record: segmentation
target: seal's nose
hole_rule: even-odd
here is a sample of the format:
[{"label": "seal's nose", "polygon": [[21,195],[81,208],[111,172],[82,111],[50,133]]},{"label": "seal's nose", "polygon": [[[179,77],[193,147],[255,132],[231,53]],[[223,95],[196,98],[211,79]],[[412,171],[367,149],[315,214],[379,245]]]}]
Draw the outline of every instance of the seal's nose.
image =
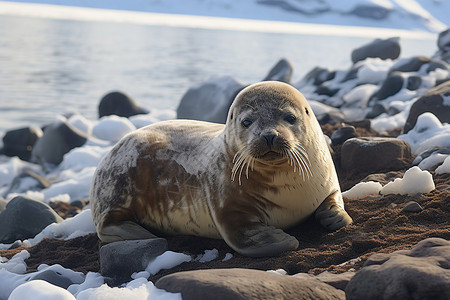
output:
[{"label": "seal's nose", "polygon": [[267,134],[263,136],[266,140],[267,144],[270,148],[273,146],[276,135],[274,134]]}]

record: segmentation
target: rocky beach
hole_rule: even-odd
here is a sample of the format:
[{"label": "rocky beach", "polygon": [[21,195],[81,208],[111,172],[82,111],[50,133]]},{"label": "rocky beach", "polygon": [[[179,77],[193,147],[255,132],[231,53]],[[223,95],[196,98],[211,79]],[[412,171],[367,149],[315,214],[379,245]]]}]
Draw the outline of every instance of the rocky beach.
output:
[{"label": "rocky beach", "polygon": [[[292,68],[288,59],[282,59],[261,79],[288,82],[303,93],[308,100],[329,142],[348,214],[353,218],[353,224],[334,232],[327,232],[312,218],[287,231],[301,242],[298,249],[276,257],[249,258],[234,252],[224,241],[188,236],[167,237],[168,251],[152,260],[147,267],[136,269],[119,280],[101,274],[99,251],[102,245],[95,233],[89,206],[89,188],[97,164],[118,140],[133,130],[159,121],[176,118],[194,119],[222,123],[234,98],[245,86],[231,76],[211,79],[190,88],[181,99],[177,111],[159,111],[143,107],[121,92],[108,93],[99,103],[99,120],[89,120],[78,114],[61,116],[58,121],[40,128],[29,127],[8,131],[4,136],[0,159],[0,293],[0,299],[20,299],[29,293],[36,295],[46,289],[61,299],[122,299],[126,298],[155,299],[304,299],[450,299],[450,31],[446,30],[438,35],[434,56],[401,57],[401,40],[395,37],[375,40],[348,54],[353,66],[345,70],[333,70],[317,66],[298,82],[291,82]],[[131,252],[123,264],[132,264],[134,257]]]}]

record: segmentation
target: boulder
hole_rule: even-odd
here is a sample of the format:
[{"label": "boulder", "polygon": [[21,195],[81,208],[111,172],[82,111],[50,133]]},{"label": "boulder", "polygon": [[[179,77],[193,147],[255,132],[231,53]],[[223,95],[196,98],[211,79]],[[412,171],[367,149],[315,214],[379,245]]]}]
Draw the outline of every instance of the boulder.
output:
[{"label": "boulder", "polygon": [[378,171],[387,170],[392,171],[404,169],[405,167],[409,166],[412,161],[411,149],[408,143],[402,140],[395,138],[369,137],[349,138],[343,145],[341,149],[341,167],[346,171],[370,172],[374,173]]},{"label": "boulder", "polygon": [[439,238],[428,238],[418,243],[410,250],[403,250],[394,252],[390,254],[375,254],[369,257],[361,270],[357,272],[347,285],[345,292],[348,300],[357,299],[429,299],[438,300],[450,299],[450,241]]},{"label": "boulder", "polygon": [[354,126],[344,126],[339,128],[334,132],[333,133],[331,137],[332,145],[339,145],[344,143],[348,139],[356,137],[356,131]]},{"label": "boulder", "polygon": [[403,129],[403,133],[407,133],[416,125],[417,119],[422,113],[429,112],[433,113],[442,123],[450,123],[450,102],[448,99],[450,95],[450,81],[447,81],[431,89],[425,94],[418,99],[411,107],[408,117],[406,121]]},{"label": "boulder", "polygon": [[355,274],[356,273],[352,271],[348,271],[343,273],[334,274],[327,271],[325,271],[315,276],[311,274],[307,273],[300,273],[293,275],[294,277],[310,279],[308,278],[314,278],[319,280],[340,290],[344,291],[347,285],[351,279]]},{"label": "boulder", "polygon": [[62,162],[64,154],[68,153],[72,149],[84,145],[88,138],[88,136],[84,133],[75,128],[66,121],[61,120],[47,126],[44,130],[44,134],[37,142],[31,152],[31,161],[38,163],[45,166],[47,164],[57,165]]},{"label": "boulder", "polygon": [[437,42],[438,48],[444,52],[446,52],[450,51],[450,29],[446,29],[448,30],[443,31],[440,33],[439,34]]},{"label": "boulder", "polygon": [[389,8],[385,6],[380,5],[362,4],[356,4],[354,8],[350,11],[350,14],[362,18],[366,18],[376,20],[382,20],[388,17],[392,9]]},{"label": "boulder", "polygon": [[293,67],[289,61],[285,59],[281,59],[269,72],[267,76],[262,80],[265,81],[279,81],[283,82],[288,83],[290,82],[293,71]]},{"label": "boulder", "polygon": [[119,91],[115,91],[109,93],[102,97],[99,104],[98,109],[98,114],[100,119],[104,116],[115,115],[128,118],[128,117],[140,114],[146,114],[150,112],[148,110],[137,105],[135,101],[127,95]]},{"label": "boulder", "polygon": [[392,73],[384,80],[381,86],[378,90],[372,97],[372,99],[381,100],[385,99],[391,96],[396,94],[402,89],[404,84],[404,80],[403,76],[399,73]]},{"label": "boulder", "polygon": [[213,299],[217,300],[226,299],[258,300],[269,299],[345,299],[344,292],[313,278],[300,278],[293,276],[282,275],[256,270],[234,268],[236,269],[216,269],[191,271],[175,273],[164,277],[158,280],[155,285],[158,288],[174,293],[181,293],[183,300],[198,299]]},{"label": "boulder", "polygon": [[297,84],[297,88],[300,88],[306,85],[313,84],[316,86],[318,86],[327,81],[332,80],[336,76],[336,72],[335,71],[331,71],[327,69],[319,67],[316,67],[313,69],[305,75],[301,81]]},{"label": "boulder", "polygon": [[105,245],[100,248],[100,266],[101,274],[106,277],[112,278],[114,284],[120,283],[130,279],[131,273],[142,271],[148,266],[149,262],[166,251],[167,249],[167,241],[162,238],[152,238],[154,239],[133,240],[129,240],[113,242]]},{"label": "boulder", "polygon": [[396,59],[399,57],[401,49],[398,37],[392,37],[392,38],[381,40],[383,39],[377,39],[368,44],[365,45],[352,51],[351,58],[353,63],[364,60],[369,57],[377,57],[383,59]]},{"label": "boulder", "polygon": [[7,131],[3,138],[3,149],[0,150],[0,154],[3,154],[10,157],[17,156],[21,159],[25,161],[29,161],[31,156],[31,152],[36,142],[43,134],[41,129],[37,127],[26,127],[13,130]]},{"label": "boulder", "polygon": [[190,88],[183,96],[177,109],[177,119],[190,119],[213,122],[220,123],[226,123],[229,108],[235,97],[245,86],[233,78],[228,76],[215,78],[196,86]]},{"label": "boulder", "polygon": [[389,71],[389,73],[400,72],[414,72],[419,70],[423,65],[431,62],[431,59],[423,56],[416,56],[408,59],[401,60],[400,63],[395,64]]},{"label": "boulder", "polygon": [[24,196],[17,196],[8,203],[4,211],[0,213],[0,243],[12,243],[17,240],[32,238],[43,230],[47,226],[52,223],[57,223],[62,222],[62,219],[51,207],[44,203]]}]

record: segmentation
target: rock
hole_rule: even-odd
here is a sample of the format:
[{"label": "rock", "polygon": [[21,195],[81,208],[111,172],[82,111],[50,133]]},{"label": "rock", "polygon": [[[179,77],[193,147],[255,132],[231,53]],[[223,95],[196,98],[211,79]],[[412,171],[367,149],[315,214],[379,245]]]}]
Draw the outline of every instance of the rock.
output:
[{"label": "rock", "polygon": [[379,89],[371,98],[373,98],[377,100],[382,100],[387,98],[398,93],[403,87],[404,81],[403,77],[398,73],[393,73],[386,78]]},{"label": "rock", "polygon": [[406,88],[409,90],[417,90],[421,85],[422,81],[421,77],[417,76],[409,76],[407,80],[407,84]]},{"label": "rock", "polygon": [[441,60],[443,61],[438,60],[434,60],[430,62],[426,70],[427,73],[434,71],[437,69],[449,70],[450,69],[450,65],[445,61]]},{"label": "rock", "polygon": [[[29,169],[25,169],[14,178],[10,184],[8,189],[4,193],[5,196],[12,193],[23,193],[29,190],[39,190],[50,187],[52,183],[51,181]],[[24,181],[25,177],[29,180]]]},{"label": "rock", "polygon": [[323,83],[330,80],[334,79],[336,73],[335,71],[331,71],[320,67],[316,67],[313,69],[304,76],[300,83],[299,83],[297,88],[301,87],[305,85],[309,85],[311,82],[316,86],[318,86]]},{"label": "rock", "polygon": [[338,289],[344,291],[348,283],[355,274],[355,272],[348,271],[348,272],[336,274],[331,273],[327,271],[321,273],[316,276],[306,273],[300,273],[293,275],[295,277],[309,279],[309,278],[313,278],[317,279]]},{"label": "rock", "polygon": [[415,201],[410,201],[406,203],[402,210],[402,212],[405,212],[410,213],[408,212],[414,213],[421,212],[423,209],[420,204]]},{"label": "rock", "polygon": [[100,269],[103,276],[112,278],[115,283],[120,283],[130,278],[132,273],[141,271],[145,269],[150,261],[163,253],[167,250],[167,241],[162,238],[154,238],[152,239],[119,241],[110,243],[105,245],[100,248]]},{"label": "rock", "polygon": [[376,20],[382,20],[388,17],[392,9],[389,8],[385,6],[380,5],[360,4],[356,4],[352,11],[350,11],[350,14],[358,17],[371,19]]},{"label": "rock", "polygon": [[402,140],[394,138],[371,137],[349,138],[343,145],[341,149],[341,165],[344,170],[349,171],[366,171],[375,173],[375,172],[383,170],[400,170],[410,165],[412,159],[411,150],[409,144]]},{"label": "rock", "polygon": [[290,82],[293,71],[293,67],[289,61],[285,59],[281,59],[269,72],[267,76],[262,80],[265,81],[279,81],[283,82],[288,83]]},{"label": "rock", "polygon": [[430,112],[434,114],[442,123],[450,123],[450,103],[446,99],[450,94],[450,81],[447,81],[431,89],[425,94],[418,99],[411,107],[409,114],[404,126],[403,133],[409,132],[415,125],[417,121],[418,116],[425,112]]},{"label": "rock", "polygon": [[257,270],[234,268],[236,269],[217,269],[190,271],[175,273],[164,277],[158,280],[155,285],[158,288],[174,293],[181,293],[184,300],[197,299],[213,299],[217,300],[226,299],[243,299],[241,300],[261,299],[345,299],[344,292],[313,278],[297,278],[294,276],[280,275]]},{"label": "rock", "polygon": [[62,222],[62,218],[58,216],[54,210],[45,203],[23,196],[17,196],[8,203],[5,210],[0,215],[0,243],[12,243],[17,240],[32,238],[43,230],[47,226],[52,223],[57,223]]},{"label": "rock", "polygon": [[383,185],[383,186],[392,181],[393,181],[398,178],[402,178],[403,177],[405,172],[403,171],[391,171],[389,172],[382,173],[370,174],[360,181],[363,182],[368,182],[373,181],[378,182]]},{"label": "rock", "polygon": [[321,84],[323,85],[318,86],[315,92],[316,94],[321,95],[325,95],[330,97],[335,95],[339,90],[340,89],[334,88],[329,88],[328,86]]},{"label": "rock", "polygon": [[75,283],[69,278],[62,275],[61,273],[54,270],[44,270],[46,271],[39,272],[36,274],[31,276],[29,280],[43,280],[56,286],[66,289],[71,285]]},{"label": "rock", "polygon": [[356,137],[356,131],[354,126],[344,126],[339,128],[332,134],[331,139],[333,145],[339,145],[344,143],[348,139]]},{"label": "rock", "polygon": [[118,91],[114,91],[109,93],[102,97],[99,104],[98,109],[98,114],[100,119],[104,116],[115,115],[128,118],[128,117],[140,114],[146,114],[150,112],[148,110],[138,106],[134,100],[127,95],[123,93]]},{"label": "rock", "polygon": [[226,77],[215,78],[196,86],[190,88],[183,96],[177,109],[177,119],[190,119],[221,123],[225,123],[228,113],[228,111],[235,97],[245,86],[231,77],[225,76]]},{"label": "rock", "polygon": [[353,63],[364,60],[369,57],[377,57],[383,59],[396,59],[399,57],[401,49],[398,37],[393,37],[388,39],[383,40],[381,39],[377,39],[368,44],[365,45],[352,51],[351,58]]},{"label": "rock", "polygon": [[414,72],[419,70],[423,65],[431,62],[431,59],[423,56],[416,56],[408,59],[402,60],[398,63],[393,66],[389,71],[390,75],[391,74],[395,72]]},{"label": "rock", "polygon": [[450,51],[450,29],[448,29],[446,30],[441,32],[438,37],[437,44],[439,49],[445,52]]},{"label": "rock", "polygon": [[365,118],[371,119],[375,118],[380,115],[384,113],[387,113],[387,111],[384,105],[380,103],[375,103],[370,109],[365,116]]},{"label": "rock", "polygon": [[3,149],[1,149],[0,153],[10,157],[17,156],[21,159],[25,161],[29,161],[31,156],[32,149],[36,142],[43,134],[42,129],[35,127],[26,127],[23,128],[7,131],[3,138]]},{"label": "rock", "polygon": [[43,135],[37,142],[32,150],[31,161],[38,163],[44,166],[48,164],[58,165],[63,160],[63,156],[72,149],[83,145],[87,140],[88,136],[75,128],[65,121],[58,121],[46,127]]},{"label": "rock", "polygon": [[428,238],[418,243],[410,250],[403,250],[394,252],[390,254],[377,254],[370,256],[361,270],[356,273],[347,286],[345,292],[348,300],[359,299],[434,299],[438,300],[450,299],[450,241],[439,238]]}]

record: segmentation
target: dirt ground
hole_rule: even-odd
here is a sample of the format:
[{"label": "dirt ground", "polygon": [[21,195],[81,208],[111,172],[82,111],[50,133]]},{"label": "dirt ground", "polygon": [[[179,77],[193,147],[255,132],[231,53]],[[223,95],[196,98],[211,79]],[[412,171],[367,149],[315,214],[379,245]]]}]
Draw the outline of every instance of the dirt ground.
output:
[{"label": "dirt ground", "polygon": [[[408,249],[421,240],[431,237],[438,237],[450,240],[450,174],[435,175],[432,172],[436,188],[433,192],[412,196],[390,195],[385,196],[373,195],[359,200],[349,199],[345,201],[346,208],[354,223],[336,232],[328,232],[312,219],[287,231],[299,240],[300,244],[298,249],[276,257],[250,258],[237,254],[222,241],[188,236],[168,237],[169,250],[193,255],[202,254],[205,249],[218,249],[219,257],[211,262],[203,263],[196,261],[187,262],[169,270],[163,270],[149,279],[154,281],[163,276],[174,272],[199,269],[220,268],[248,268],[266,270],[283,268],[290,274],[305,272],[317,274],[326,270],[336,274],[351,269],[359,270],[369,255],[379,252],[387,253],[402,249]],[[90,271],[99,272],[98,254],[100,243],[95,234],[66,241],[46,239],[37,245],[28,249],[31,255],[26,261],[30,272],[35,270],[41,264],[59,264],[67,268],[85,273]],[[354,174],[350,177],[338,170],[343,190],[347,189],[364,178],[367,174]],[[424,209],[419,212],[402,212],[404,205],[410,201],[417,201]],[[9,250],[0,250],[0,256],[11,257],[23,248]],[[358,136],[371,136],[375,133],[361,127],[357,129]],[[222,261],[226,253],[234,255],[230,260]],[[323,132],[333,131],[336,126],[328,127]]]}]

